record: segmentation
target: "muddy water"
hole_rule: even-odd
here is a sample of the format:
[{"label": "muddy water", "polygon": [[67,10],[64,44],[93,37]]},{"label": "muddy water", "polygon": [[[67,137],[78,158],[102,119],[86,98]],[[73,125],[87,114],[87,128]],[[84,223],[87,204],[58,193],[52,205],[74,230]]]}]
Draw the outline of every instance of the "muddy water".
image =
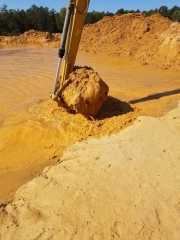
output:
[{"label": "muddy water", "polygon": [[[52,49],[33,47],[15,47],[13,48],[1,48],[0,51],[0,202],[11,200],[15,190],[20,186],[39,174],[45,166],[52,164],[58,161],[64,148],[74,141],[63,137],[61,129],[57,128],[57,123],[40,118],[32,114],[29,110],[33,105],[49,100],[49,95],[52,91],[57,63],[57,49]],[[77,58],[76,64],[82,66],[91,66],[102,78],[110,86],[110,95],[123,101],[129,102],[134,106],[140,109],[146,114],[154,116],[160,116],[166,111],[176,106],[180,96],[179,90],[180,76],[179,72],[159,69],[151,66],[143,66],[139,63],[135,61],[109,56],[79,52]]]},{"label": "muddy water", "polygon": [[[179,99],[180,85],[180,72],[171,70],[161,69],[153,66],[143,65],[137,61],[131,60],[129,59],[110,56],[100,55],[93,55],[89,53],[81,52],[77,59],[83,64],[90,66],[95,69],[106,82],[110,87],[110,95],[127,102],[136,103],[137,106],[143,109],[144,113],[149,115],[156,116],[162,116],[167,111],[177,106],[177,99]],[[149,97],[147,96],[152,95]]]}]

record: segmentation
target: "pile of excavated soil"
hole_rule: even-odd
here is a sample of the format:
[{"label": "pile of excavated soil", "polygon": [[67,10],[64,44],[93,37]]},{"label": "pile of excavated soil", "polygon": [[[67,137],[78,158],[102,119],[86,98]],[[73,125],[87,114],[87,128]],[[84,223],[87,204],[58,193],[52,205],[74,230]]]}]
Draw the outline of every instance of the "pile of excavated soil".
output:
[{"label": "pile of excavated soil", "polygon": [[[176,22],[173,22],[167,18],[165,18],[159,14],[155,14],[149,17],[139,13],[134,14],[116,15],[112,17],[105,17],[100,21],[94,24],[89,25],[85,25],[80,44],[80,49],[85,51],[129,57],[132,59],[138,59],[143,64],[153,64],[163,68],[170,68],[180,70],[180,23]],[[55,47],[59,47],[60,43],[61,34],[51,34],[46,32],[44,33],[32,30],[28,31],[18,37],[0,37],[0,46],[19,45],[25,44]]]},{"label": "pile of excavated soil", "polygon": [[179,240],[180,232],[180,170],[179,166],[180,162],[180,150],[179,146],[180,138],[180,108],[176,108],[163,117],[159,118],[147,117],[139,117],[133,126],[127,128],[116,135],[107,136],[100,139],[92,139],[81,143],[77,143],[66,149],[63,156],[57,165],[44,169],[43,175],[37,177],[33,180],[19,189],[16,194],[14,201],[10,204],[1,206],[0,211],[0,239],[36,239],[40,240],[47,239],[120,239],[129,240],[136,239],[143,240],[148,239],[157,240]]},{"label": "pile of excavated soil", "polygon": [[95,116],[99,113],[100,109],[105,101],[107,100],[109,88],[106,83],[102,80],[98,74],[98,73],[94,72],[93,69],[86,67],[75,67],[78,68],[71,73],[70,72],[68,79],[64,82],[63,86],[56,94],[59,98],[64,104],[68,111],[74,113],[80,113],[85,116],[90,116],[94,117]]},{"label": "pile of excavated soil", "polygon": [[145,15],[141,14],[127,14],[125,15],[120,15],[112,17],[105,17],[100,21],[92,25],[88,25],[84,27],[83,35],[81,40],[80,49],[87,51],[128,57],[140,60],[143,64],[147,64],[151,63],[163,68],[172,68],[180,70],[180,24],[176,22],[173,22],[168,19],[163,17],[159,14],[155,14],[150,17],[146,17]]},{"label": "pile of excavated soil", "polygon": [[47,122],[54,123],[59,130],[64,139],[68,140],[70,144],[78,141],[85,140],[90,137],[94,137],[98,138],[103,136],[117,133],[121,130],[132,124],[138,116],[143,115],[142,111],[135,107],[134,108],[129,104],[112,97],[109,95],[107,99],[104,103],[99,112],[97,116],[93,118],[92,116],[85,117],[81,114],[70,114],[63,106],[62,102],[58,102],[50,100],[45,102],[40,103],[31,107],[29,111],[35,116],[43,119]]},{"label": "pile of excavated soil", "polygon": [[16,46],[29,45],[42,46],[49,47],[47,46],[54,47],[58,47],[60,43],[61,35],[61,34],[56,33],[52,34],[48,32],[42,32],[34,30],[30,30],[26,32],[25,32],[19,36],[0,36],[0,46]]}]

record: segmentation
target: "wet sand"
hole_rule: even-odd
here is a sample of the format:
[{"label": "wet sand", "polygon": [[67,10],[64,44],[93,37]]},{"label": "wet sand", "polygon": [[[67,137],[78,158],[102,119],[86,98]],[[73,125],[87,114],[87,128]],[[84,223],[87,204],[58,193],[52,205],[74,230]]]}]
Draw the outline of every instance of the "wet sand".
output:
[{"label": "wet sand", "polygon": [[180,150],[179,146],[180,138],[180,101],[179,107],[167,113],[164,117],[156,118],[145,116],[139,116],[133,125],[116,134],[99,139],[93,138],[83,142],[78,142],[66,149],[60,161],[54,166],[45,168],[43,174],[24,185],[17,191],[13,203],[2,205],[0,209],[0,238],[8,240],[15,239],[32,239],[36,240],[53,239],[102,239],[106,240],[113,239],[121,239],[130,240],[134,239],[145,240],[179,240],[180,232],[180,193],[179,189],[180,183]]},{"label": "wet sand", "polygon": [[128,59],[82,52],[78,53],[76,64],[82,66],[87,65],[92,67],[110,87],[109,97],[96,119],[88,119],[79,114],[75,116],[64,111],[58,107],[57,103],[48,98],[52,90],[55,74],[57,62],[57,49],[52,49],[32,47],[1,48],[0,55],[1,70],[0,81],[0,161],[0,202],[3,203],[12,200],[15,191],[22,185],[41,173],[42,169],[46,166],[56,163],[60,158],[65,147],[69,146],[78,141],[84,141],[90,137],[94,137],[98,138],[120,132],[120,131],[133,123],[137,116],[146,115],[158,117],[177,106],[177,101],[180,99],[179,86],[180,77],[178,72],[170,70],[164,70],[150,66],[143,66],[139,63]]}]

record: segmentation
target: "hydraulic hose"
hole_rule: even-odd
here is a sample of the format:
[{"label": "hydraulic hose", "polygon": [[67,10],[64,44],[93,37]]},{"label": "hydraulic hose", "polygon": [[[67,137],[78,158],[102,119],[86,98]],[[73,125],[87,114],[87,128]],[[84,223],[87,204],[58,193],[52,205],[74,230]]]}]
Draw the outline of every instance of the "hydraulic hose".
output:
[{"label": "hydraulic hose", "polygon": [[64,57],[65,49],[66,41],[69,27],[70,23],[70,21],[74,8],[74,6],[73,1],[70,0],[69,3],[69,4],[67,8],[65,19],[64,25],[63,27],[63,31],[60,47],[58,52],[59,58],[63,58]]},{"label": "hydraulic hose", "polygon": [[53,91],[52,95],[55,95],[57,85],[59,74],[62,58],[64,57],[66,41],[67,40],[67,36],[70,23],[72,14],[73,14],[74,9],[74,5],[72,0],[69,0],[69,2],[66,12],[65,20],[63,30],[60,46],[58,52],[58,56],[59,56],[57,69],[56,74],[54,85]]}]

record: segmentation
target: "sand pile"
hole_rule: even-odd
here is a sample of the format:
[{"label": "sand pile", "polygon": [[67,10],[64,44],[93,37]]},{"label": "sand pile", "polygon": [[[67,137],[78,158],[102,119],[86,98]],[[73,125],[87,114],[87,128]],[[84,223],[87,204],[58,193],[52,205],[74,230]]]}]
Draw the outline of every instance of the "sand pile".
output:
[{"label": "sand pile", "polygon": [[144,14],[132,14],[120,15],[112,17],[105,17],[100,21],[92,25],[85,25],[80,45],[80,49],[87,51],[113,55],[129,57],[133,59],[137,59],[141,61],[143,65],[150,64],[154,64],[160,67],[165,68],[172,68],[180,70],[180,23],[173,22],[159,14],[155,14],[150,17],[146,17]]},{"label": "sand pile", "polygon": [[[135,14],[116,15],[112,17],[105,17],[100,21],[94,24],[85,25],[80,44],[80,49],[85,51],[122,56],[129,57],[132,59],[136,59],[140,60],[142,64],[146,65],[149,64],[153,64],[163,68],[171,68],[180,70],[180,23],[176,22],[173,22],[159,14],[155,14],[149,17],[139,13],[133,13]],[[32,30],[28,31],[18,37],[4,37],[0,36],[0,46],[15,45],[20,45],[24,44],[46,46],[55,47],[59,47],[61,34],[52,34],[45,32],[44,33]]]},{"label": "sand pile", "polygon": [[[159,14],[155,14],[149,17],[139,13],[133,13],[135,14],[116,15],[112,17],[105,17],[100,21],[94,24],[89,25],[85,25],[80,44],[80,49],[86,51],[127,57],[140,60],[142,64],[146,65],[149,64],[153,64],[163,68],[171,68],[180,70],[180,23],[176,22],[173,22],[167,18],[165,18]],[[0,46],[15,45],[20,45],[24,44],[46,46],[55,47],[59,47],[61,34],[52,34],[45,32],[44,33],[32,30],[28,31],[18,37],[4,37],[0,36]]]},{"label": "sand pile", "polygon": [[94,72],[93,69],[86,67],[83,68],[79,67],[69,75],[68,79],[64,82],[63,86],[56,94],[64,104],[68,111],[74,113],[80,113],[85,116],[96,116],[99,112],[102,105],[107,99],[108,96],[107,96],[109,89],[105,82],[101,79],[98,73]]},{"label": "sand pile", "polygon": [[0,36],[0,46],[15,46],[30,45],[44,46],[49,47],[47,46],[54,47],[59,47],[60,42],[61,34],[54,33],[44,32],[37,31],[32,29],[32,30],[27,31],[22,34],[19,36],[14,36],[10,37],[6,36]]},{"label": "sand pile", "polygon": [[99,112],[97,116],[93,118],[92,116],[85,117],[81,114],[72,114],[67,111],[60,102],[52,101],[51,99],[45,102],[40,103],[31,107],[29,111],[30,113],[48,123],[52,123],[57,130],[59,131],[63,138],[62,141],[67,140],[71,144],[77,141],[85,140],[90,137],[94,137],[98,138],[103,136],[117,133],[121,130],[132,124],[138,115],[143,115],[143,113],[140,109],[136,108],[125,102],[119,100],[108,95],[107,101],[105,101]]},{"label": "sand pile", "polygon": [[139,117],[133,126],[127,128],[116,135],[108,136],[98,139],[92,139],[81,143],[77,143],[66,149],[63,156],[56,166],[46,168],[43,174],[19,189],[16,194],[15,199],[11,204],[1,206],[0,211],[0,239],[108,239],[122,239],[126,240],[137,239],[142,240],[147,239],[158,240],[178,240],[180,235],[180,214],[179,210],[180,204],[180,192],[179,188],[180,184],[180,150],[179,146],[180,138],[179,126],[180,124],[180,108],[176,108],[163,117],[158,119],[151,117]]}]

